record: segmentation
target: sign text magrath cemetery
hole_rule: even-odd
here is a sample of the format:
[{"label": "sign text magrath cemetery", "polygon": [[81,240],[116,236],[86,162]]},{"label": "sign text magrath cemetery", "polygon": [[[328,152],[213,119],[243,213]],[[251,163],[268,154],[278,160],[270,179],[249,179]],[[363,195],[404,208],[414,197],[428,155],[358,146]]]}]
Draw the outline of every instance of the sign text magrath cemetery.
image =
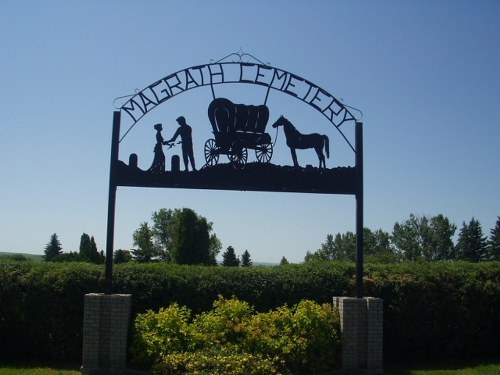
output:
[{"label": "sign text magrath cemetery", "polygon": [[[111,152],[106,275],[106,293],[111,293],[111,281],[113,250],[114,216],[117,186],[124,186],[286,192],[290,192],[355,195],[356,199],[357,265],[357,295],[361,296],[363,255],[362,250],[363,207],[363,160],[362,125],[353,114],[354,108],[346,105],[321,87],[297,75],[260,62],[241,61],[243,57],[253,57],[247,54],[239,53],[227,57],[237,57],[238,61],[225,62],[226,58],[218,62],[190,67],[165,76],[132,95],[114,113]],[[154,155],[149,168],[141,169],[138,165],[139,154],[133,152],[124,161],[119,156],[120,142],[139,121],[146,121],[146,115],[154,108],[187,91],[206,86],[211,88],[212,98],[205,103],[207,118],[212,130],[210,138],[202,140],[203,144],[195,145],[192,136],[193,130],[189,123],[189,113],[176,117],[178,127],[170,139],[164,139],[162,123],[150,124],[155,132]],[[330,138],[323,132],[310,132],[286,117],[286,108],[269,108],[267,104],[271,90],[289,95],[310,106],[328,120],[355,155],[355,166],[327,168],[327,160],[330,156]],[[263,104],[257,105],[239,103],[232,97],[216,97],[214,87],[223,84],[257,85],[266,88],[266,95]],[[278,165],[273,163],[273,155],[276,147],[289,147],[292,165]],[[317,157],[317,165],[301,166],[295,150],[313,150]],[[171,147],[177,143],[181,145],[181,156],[173,155],[170,167],[167,171],[163,147]],[[269,132],[272,128],[283,129],[287,145],[274,143]],[[344,130],[350,123],[354,128],[355,140],[353,145],[345,135]],[[193,149],[203,147],[204,161],[196,161]],[[122,115],[128,118],[130,125],[122,135],[120,129]],[[249,153],[255,154],[255,162],[249,162]]]}]

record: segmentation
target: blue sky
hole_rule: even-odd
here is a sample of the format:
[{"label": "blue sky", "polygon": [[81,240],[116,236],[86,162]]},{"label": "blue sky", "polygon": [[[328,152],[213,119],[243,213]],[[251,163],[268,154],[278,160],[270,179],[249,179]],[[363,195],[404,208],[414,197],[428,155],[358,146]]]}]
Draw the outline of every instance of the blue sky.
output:
[{"label": "blue sky", "polygon": [[[500,214],[500,34],[499,29],[500,3],[496,1],[154,1],[5,1],[0,2],[0,176],[0,250],[41,254],[52,233],[57,233],[65,251],[77,251],[82,232],[93,235],[100,249],[105,247],[111,133],[114,98],[142,89],[168,74],[196,65],[210,63],[240,49],[274,66],[299,75],[363,112],[365,169],[365,227],[390,231],[396,221],[405,221],[410,214],[433,216],[442,213],[460,228],[463,222],[477,217],[487,234]],[[284,256],[291,262],[301,262],[307,250],[317,250],[328,234],[355,230],[355,200],[353,196],[125,188],[119,187],[117,196],[115,248],[132,248],[132,232],[157,209],[190,207],[210,220],[225,249],[231,244],[239,255],[248,249],[254,261],[277,262]],[[212,97],[208,87],[191,90],[162,105],[143,118],[121,144],[120,159],[127,160],[132,151],[139,155],[139,166],[146,168],[151,164],[155,122],[164,123],[164,137],[170,137],[177,127],[174,119],[184,114],[193,128],[197,165],[203,165],[203,144],[211,135],[206,109]],[[303,132],[323,132],[331,138],[332,156],[327,162],[328,168],[353,164],[354,155],[324,117],[300,101],[274,91],[269,95],[270,123],[283,113]],[[246,104],[261,104],[266,94],[258,86],[218,86],[215,93]],[[272,162],[290,166],[292,162],[282,132],[278,137]],[[313,151],[298,152],[301,165],[318,163]],[[167,160],[181,149],[166,150]]]}]

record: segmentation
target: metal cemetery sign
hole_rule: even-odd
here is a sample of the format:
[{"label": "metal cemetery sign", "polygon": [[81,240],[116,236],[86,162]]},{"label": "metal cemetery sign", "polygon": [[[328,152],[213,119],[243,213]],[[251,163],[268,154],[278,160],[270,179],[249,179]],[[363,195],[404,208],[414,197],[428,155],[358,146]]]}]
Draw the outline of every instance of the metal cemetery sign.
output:
[{"label": "metal cemetery sign", "polygon": [[[108,214],[108,232],[106,264],[106,293],[111,293],[114,219],[117,186],[156,187],[253,191],[296,192],[355,195],[357,204],[358,265],[357,295],[361,296],[362,278],[363,178],[362,125],[352,113],[353,108],[346,105],[319,86],[297,75],[261,62],[253,57],[240,51],[216,62],[190,67],[168,75],[130,96],[114,111],[110,175],[110,184]],[[149,168],[141,169],[138,164],[138,155],[132,152],[125,161],[119,159],[119,145],[137,124],[145,121],[145,116],[158,106],[187,91],[201,87],[210,87],[212,96],[206,103],[207,125],[211,127],[212,136],[204,141],[202,148],[204,160],[195,162],[193,138],[193,130],[189,124],[189,112],[177,117],[178,128],[170,139],[165,140],[162,133],[163,127],[161,123],[149,124],[155,131],[154,157]],[[355,155],[355,166],[347,167],[327,168],[326,161],[330,153],[330,138],[324,134],[307,132],[280,113],[286,113],[286,108],[269,108],[267,104],[271,90],[292,96],[318,111],[335,129]],[[216,97],[214,86],[232,84],[258,85],[265,88],[266,94],[263,104],[238,103],[233,98]],[[274,129],[283,129],[293,164],[289,166],[278,165],[272,162],[276,147],[284,147],[274,143],[269,132]],[[317,167],[309,166],[301,168],[297,157],[296,149],[312,149],[318,157]],[[181,144],[182,164],[179,155],[172,156],[171,169],[167,170],[163,147],[172,147],[176,141]],[[355,126],[355,144],[351,143],[341,127],[349,123]],[[126,118],[130,124],[121,136],[120,131],[122,117]],[[249,153],[254,154],[256,162],[249,162]],[[257,62],[242,61],[242,57],[250,57]],[[236,56],[237,61],[226,61]]]}]

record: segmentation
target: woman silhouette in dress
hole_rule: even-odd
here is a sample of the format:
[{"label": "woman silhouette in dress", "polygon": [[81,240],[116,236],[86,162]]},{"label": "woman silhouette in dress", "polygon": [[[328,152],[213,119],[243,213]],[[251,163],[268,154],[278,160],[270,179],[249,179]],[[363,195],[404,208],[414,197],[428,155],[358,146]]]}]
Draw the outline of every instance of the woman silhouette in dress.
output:
[{"label": "woman silhouette in dress", "polygon": [[155,174],[161,174],[165,172],[165,156],[163,152],[162,146],[164,142],[163,137],[161,133],[162,129],[162,125],[163,124],[159,123],[153,126],[156,131],[156,143],[154,149],[154,158],[151,167],[147,170]]}]

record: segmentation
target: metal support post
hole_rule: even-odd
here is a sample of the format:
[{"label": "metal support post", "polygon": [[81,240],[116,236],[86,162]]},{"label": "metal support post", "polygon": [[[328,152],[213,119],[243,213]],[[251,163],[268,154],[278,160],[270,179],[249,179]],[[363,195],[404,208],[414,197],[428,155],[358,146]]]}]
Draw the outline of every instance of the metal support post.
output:
[{"label": "metal support post", "polygon": [[364,263],[363,234],[363,169],[363,124],[360,122],[356,122],[355,133],[356,155],[356,298],[363,298],[363,285]]},{"label": "metal support post", "polygon": [[117,188],[116,181],[116,168],[118,160],[119,148],[119,140],[121,115],[120,111],[115,111],[113,115],[113,120],[112,143],[111,147],[110,170],[109,192],[108,201],[107,235],[106,248],[105,279],[104,292],[108,295],[112,293],[113,254],[114,233],[115,215],[116,193]]}]

